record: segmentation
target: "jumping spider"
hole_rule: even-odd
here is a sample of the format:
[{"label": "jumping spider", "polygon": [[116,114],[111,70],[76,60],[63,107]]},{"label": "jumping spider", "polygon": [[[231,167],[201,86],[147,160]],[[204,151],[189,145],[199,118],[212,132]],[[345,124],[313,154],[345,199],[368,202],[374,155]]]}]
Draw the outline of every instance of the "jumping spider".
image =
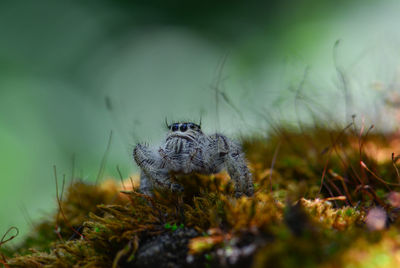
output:
[{"label": "jumping spider", "polygon": [[176,183],[170,182],[170,173],[187,174],[194,172],[204,174],[212,174],[217,173],[226,168],[235,185],[235,194],[237,197],[244,194],[248,196],[253,195],[253,188],[252,177],[246,165],[246,162],[240,145],[221,134],[216,133],[211,135],[207,135],[202,132],[200,125],[190,122],[183,122],[170,125],[167,124],[168,132],[164,141],[159,148],[151,148],[142,144],[137,144],[133,151],[133,158],[141,169],[140,186],[140,192],[151,196],[153,187],[157,187],[166,188],[176,192],[183,191],[183,187]]}]

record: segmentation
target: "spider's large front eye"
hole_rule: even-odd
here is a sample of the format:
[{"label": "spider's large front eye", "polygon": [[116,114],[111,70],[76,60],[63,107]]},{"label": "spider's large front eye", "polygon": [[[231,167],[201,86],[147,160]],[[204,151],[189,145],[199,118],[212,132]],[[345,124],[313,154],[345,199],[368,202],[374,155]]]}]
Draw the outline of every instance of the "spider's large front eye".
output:
[{"label": "spider's large front eye", "polygon": [[173,130],[171,131],[177,131],[179,128],[179,124],[173,124],[171,129]]},{"label": "spider's large front eye", "polygon": [[181,132],[185,132],[187,129],[187,125],[188,124],[185,123],[181,124],[180,129]]}]

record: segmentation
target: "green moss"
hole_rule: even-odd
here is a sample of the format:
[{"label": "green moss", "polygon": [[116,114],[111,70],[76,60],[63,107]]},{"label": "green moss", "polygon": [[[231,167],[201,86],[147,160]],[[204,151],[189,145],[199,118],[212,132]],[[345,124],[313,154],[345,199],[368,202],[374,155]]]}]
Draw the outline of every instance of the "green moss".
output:
[{"label": "green moss", "polygon": [[[76,181],[69,189],[56,214],[38,225],[32,234],[6,260],[10,266],[21,267],[31,266],[68,267],[75,265],[81,267],[115,267],[139,263],[145,254],[139,254],[143,244],[154,238],[195,230],[198,235],[189,239],[184,253],[200,266],[223,266],[235,261],[244,265],[258,267],[361,267],[364,259],[371,265],[395,268],[398,263],[399,233],[398,211],[387,200],[388,192],[396,191],[396,187],[388,183],[397,183],[397,175],[389,154],[385,159],[376,150],[391,150],[392,139],[385,135],[371,134],[363,142],[360,155],[360,137],[351,130],[341,131],[318,128],[312,128],[299,133],[283,129],[268,138],[246,138],[243,143],[254,178],[255,193],[253,197],[234,198],[232,184],[226,172],[210,176],[194,174],[183,176],[173,176],[174,180],[182,184],[186,190],[181,194],[173,194],[168,191],[157,190],[152,199],[134,190],[121,192],[115,184],[93,186]],[[367,230],[365,223],[369,209],[376,206],[382,207],[390,219],[391,229]],[[386,252],[396,252],[392,256]]]}]

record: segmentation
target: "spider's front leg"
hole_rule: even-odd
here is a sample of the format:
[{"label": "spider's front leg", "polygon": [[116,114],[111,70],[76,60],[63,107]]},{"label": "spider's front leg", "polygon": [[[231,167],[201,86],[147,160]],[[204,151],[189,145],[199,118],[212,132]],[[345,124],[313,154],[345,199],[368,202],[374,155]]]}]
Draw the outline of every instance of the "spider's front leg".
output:
[{"label": "spider's front leg", "polygon": [[141,169],[140,187],[140,191],[150,196],[154,187],[166,188],[175,191],[182,191],[182,186],[179,185],[170,181],[169,171],[165,167],[164,159],[156,152],[145,146],[141,144],[137,144],[133,151],[133,155],[134,159],[137,164]]},{"label": "spider's front leg", "polygon": [[233,141],[230,140],[226,137],[220,134],[215,135],[216,142],[216,146],[218,154],[218,157],[222,159],[231,178],[235,184],[235,193],[236,197],[240,197],[244,194],[248,196],[253,196],[254,192],[252,176],[247,166],[244,154],[242,151],[241,146]]}]

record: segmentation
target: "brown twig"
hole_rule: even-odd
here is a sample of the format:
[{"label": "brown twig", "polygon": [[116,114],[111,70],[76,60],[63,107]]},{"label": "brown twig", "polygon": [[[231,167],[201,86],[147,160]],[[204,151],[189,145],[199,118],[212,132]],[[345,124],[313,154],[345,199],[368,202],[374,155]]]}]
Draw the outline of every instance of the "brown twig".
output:
[{"label": "brown twig", "polygon": [[126,190],[126,188],[124,184],[122,173],[118,165],[117,164],[116,168],[120,178],[123,189]]},{"label": "brown twig", "polygon": [[392,163],[396,171],[397,176],[399,183],[400,181],[400,174],[396,164],[397,161],[400,157],[400,156],[396,156],[395,158],[394,153],[393,151],[392,156]]},{"label": "brown twig", "polygon": [[272,174],[273,170],[276,160],[281,144],[281,143],[280,141],[275,149],[271,164],[270,175],[269,173],[270,186],[270,190],[272,194]]},{"label": "brown twig", "polygon": [[[59,199],[58,188],[58,183],[56,166],[54,165],[53,167],[54,171],[56,187],[56,197],[59,208],[59,211],[57,212],[61,214],[64,220],[66,225],[75,233],[80,237],[85,239],[85,237],[69,224],[69,222],[66,217],[62,208],[62,205],[60,197]],[[58,232],[60,238],[62,239],[61,235],[59,232],[58,228],[60,227],[56,226],[56,232]],[[65,182],[65,176],[63,179],[63,186]],[[59,214],[58,214],[57,215],[57,222],[58,220]]]},{"label": "brown twig", "polygon": [[388,185],[393,186],[400,186],[400,184],[396,183],[387,182],[379,177],[372,171],[369,169],[363,161],[360,161],[360,163],[361,167],[368,171],[374,178],[381,182],[386,186],[388,190],[391,190],[389,186],[388,188]]},{"label": "brown twig", "polygon": [[335,179],[339,180],[341,183],[344,190],[346,194],[347,199],[351,206],[353,206],[353,201],[352,199],[346,183],[344,178],[330,169],[329,172],[330,175]]},{"label": "brown twig", "polygon": [[333,141],[332,145],[329,150],[328,153],[328,157],[325,163],[325,164],[321,179],[321,185],[318,194],[320,194],[322,190],[322,188],[324,184],[324,180],[329,162],[329,161],[331,157],[332,152],[336,147],[336,145],[340,139],[347,129],[353,125],[353,123],[350,123],[343,129],[342,130],[339,134],[337,138]]}]

